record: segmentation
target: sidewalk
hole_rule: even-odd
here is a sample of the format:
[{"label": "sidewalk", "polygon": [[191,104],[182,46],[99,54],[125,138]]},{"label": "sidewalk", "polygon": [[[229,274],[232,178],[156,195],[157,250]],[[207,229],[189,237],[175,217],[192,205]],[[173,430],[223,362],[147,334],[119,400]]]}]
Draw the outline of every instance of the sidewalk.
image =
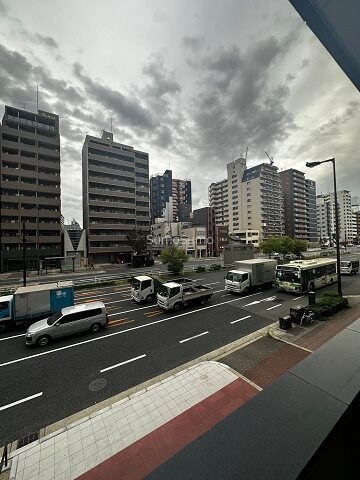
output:
[{"label": "sidewalk", "polygon": [[216,361],[203,361],[153,384],[147,383],[147,387],[90,414],[79,414],[79,419],[11,453],[10,480],[61,480],[79,478],[83,480],[112,479],[139,479],[143,478],[256,395],[257,393],[360,317],[360,298],[353,300],[353,307],[325,322],[319,322],[309,327],[294,327],[286,332],[273,325],[268,335],[253,337],[243,346],[229,353],[216,357]]}]

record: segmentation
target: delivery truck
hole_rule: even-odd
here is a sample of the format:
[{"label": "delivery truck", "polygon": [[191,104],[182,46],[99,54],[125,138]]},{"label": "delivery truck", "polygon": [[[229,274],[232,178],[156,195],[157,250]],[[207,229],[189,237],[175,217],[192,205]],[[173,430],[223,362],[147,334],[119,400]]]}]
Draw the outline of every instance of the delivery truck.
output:
[{"label": "delivery truck", "polygon": [[340,267],[340,271],[342,275],[344,274],[351,275],[355,274],[359,272],[359,260],[341,260]]},{"label": "delivery truck", "polygon": [[[135,302],[140,303],[145,302],[149,303],[153,302],[157,300],[157,295],[163,288],[163,283],[158,277],[154,276],[141,275],[133,278],[131,282],[131,297]],[[190,279],[186,278],[179,278],[173,280],[173,282],[183,284],[191,284],[194,282]]]},{"label": "delivery truck", "polygon": [[275,280],[275,272],[277,264],[277,260],[265,259],[249,259],[251,260],[236,261],[234,269],[229,270],[229,271],[225,277],[225,289],[231,292],[248,294],[253,288],[262,288],[271,287]]},{"label": "delivery truck", "polygon": [[172,281],[163,284],[163,288],[157,295],[157,302],[158,306],[165,310],[172,310],[177,311],[184,307],[195,304],[204,304],[209,301],[213,293],[213,289],[210,287],[202,285],[176,283]]},{"label": "delivery truck", "polygon": [[0,325],[4,326],[9,329],[13,327],[28,324],[49,316],[65,307],[74,306],[74,289],[73,282],[69,281],[60,282],[40,285],[34,285],[23,287],[18,287],[14,294],[0,297]]}]

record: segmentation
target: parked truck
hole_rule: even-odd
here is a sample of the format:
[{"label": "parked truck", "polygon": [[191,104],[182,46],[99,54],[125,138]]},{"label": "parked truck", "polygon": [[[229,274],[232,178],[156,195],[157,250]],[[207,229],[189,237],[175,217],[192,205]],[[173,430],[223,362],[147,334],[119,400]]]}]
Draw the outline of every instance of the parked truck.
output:
[{"label": "parked truck", "polygon": [[4,326],[8,329],[17,326],[32,323],[36,321],[49,316],[65,307],[74,305],[74,291],[73,282],[69,281],[60,282],[40,285],[34,285],[23,287],[18,287],[13,295],[0,296],[0,325]]},{"label": "parked truck", "polygon": [[[131,298],[138,303],[146,302],[149,303],[153,302],[157,300],[157,295],[163,288],[163,283],[158,277],[154,276],[141,275],[133,278],[131,282]],[[173,280],[173,282],[183,284],[190,284],[194,282],[190,279],[186,278],[180,278]]]},{"label": "parked truck", "polygon": [[353,275],[359,272],[359,260],[341,260],[340,267],[340,273],[343,274]]},{"label": "parked truck", "polygon": [[131,264],[132,268],[138,268],[152,266],[154,265],[154,259],[149,256],[148,254],[144,253],[138,253],[140,254],[136,254],[132,255]]},{"label": "parked truck", "polygon": [[235,268],[229,271],[225,277],[225,289],[235,293],[249,293],[254,288],[262,288],[271,287],[275,280],[275,272],[277,261],[269,259],[249,259],[251,260],[235,261]]},{"label": "parked truck", "polygon": [[213,289],[210,287],[202,285],[188,284],[181,284],[173,281],[171,282],[164,283],[161,292],[157,294],[157,305],[165,310],[172,310],[177,311],[184,307],[198,303],[203,304],[209,301],[213,293]]}]

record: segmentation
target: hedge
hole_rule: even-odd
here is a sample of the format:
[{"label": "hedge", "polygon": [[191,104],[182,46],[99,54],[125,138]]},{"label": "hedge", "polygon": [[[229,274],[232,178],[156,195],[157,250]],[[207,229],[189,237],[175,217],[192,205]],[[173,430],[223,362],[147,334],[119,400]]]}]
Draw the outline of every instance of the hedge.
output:
[{"label": "hedge", "polygon": [[321,320],[326,320],[326,318],[344,309],[348,308],[349,304],[348,299],[337,294],[333,292],[327,292],[322,295],[321,299],[315,304],[316,305],[311,306],[311,310],[315,313],[316,317]]}]

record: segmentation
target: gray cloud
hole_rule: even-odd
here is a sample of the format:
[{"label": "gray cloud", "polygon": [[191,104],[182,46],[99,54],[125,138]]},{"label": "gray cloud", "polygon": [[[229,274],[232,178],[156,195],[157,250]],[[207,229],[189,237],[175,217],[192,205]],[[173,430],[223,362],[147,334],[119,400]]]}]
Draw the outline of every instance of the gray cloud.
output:
[{"label": "gray cloud", "polygon": [[37,33],[32,36],[37,40],[38,43],[42,44],[47,47],[51,49],[56,49],[58,48],[58,44],[57,43],[52,37],[48,36],[44,36],[38,33]]},{"label": "gray cloud", "polygon": [[91,95],[93,101],[97,102],[114,113],[117,117],[119,121],[123,122],[136,128],[153,130],[157,125],[151,113],[140,104],[140,100],[135,98],[130,98],[117,91],[94,81],[84,73],[83,68],[79,63],[75,63],[73,66],[74,73],[82,82],[87,93]]},{"label": "gray cloud", "polygon": [[186,48],[197,51],[203,47],[205,43],[204,38],[199,36],[184,36],[182,39],[182,45]]},{"label": "gray cloud", "polygon": [[162,97],[167,94],[173,94],[181,91],[181,87],[179,83],[175,80],[174,75],[166,71],[164,67],[164,62],[162,57],[156,54],[147,65],[143,67],[143,72],[150,80],[150,81],[147,87],[147,94],[156,98]]}]

